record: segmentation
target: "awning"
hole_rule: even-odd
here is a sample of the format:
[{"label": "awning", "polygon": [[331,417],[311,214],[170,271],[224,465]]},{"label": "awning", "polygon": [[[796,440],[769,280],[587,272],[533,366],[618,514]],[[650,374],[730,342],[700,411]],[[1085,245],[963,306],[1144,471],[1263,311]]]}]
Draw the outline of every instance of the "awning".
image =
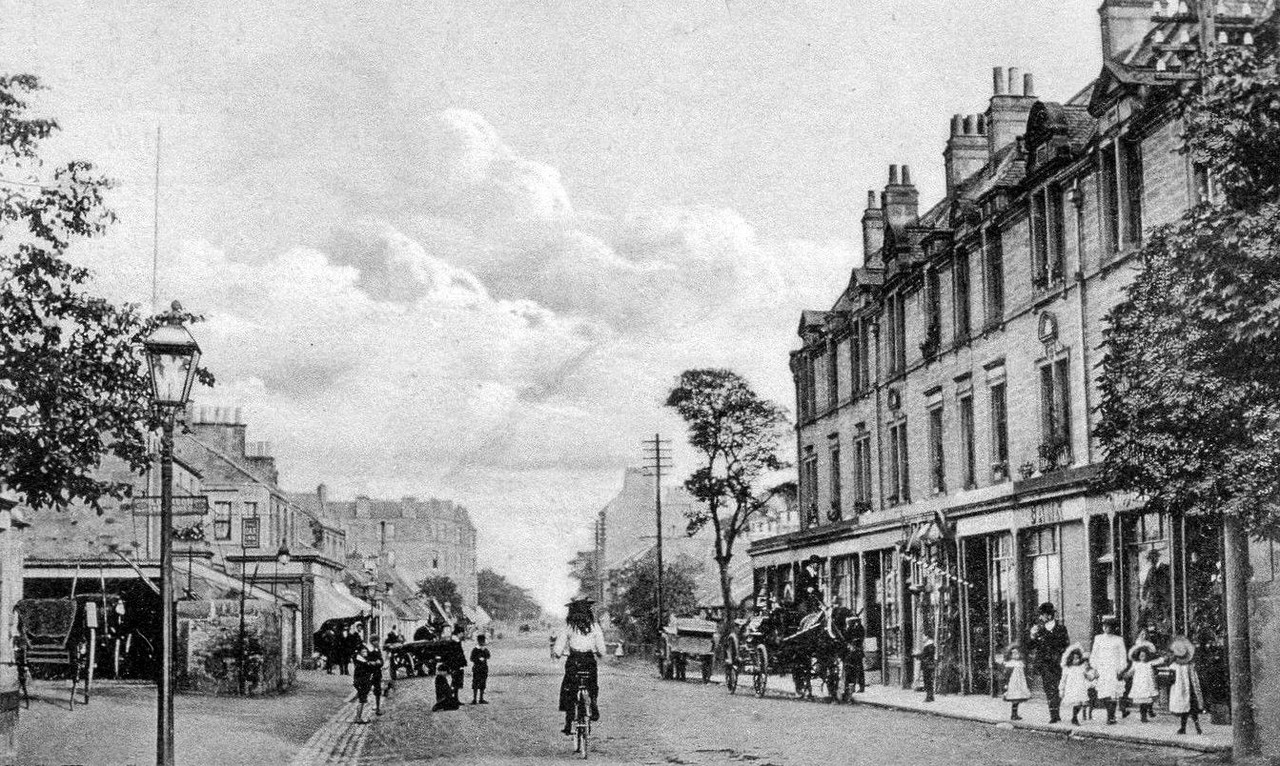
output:
[{"label": "awning", "polygon": [[326,580],[317,579],[313,591],[313,624],[319,626],[329,619],[354,617],[364,614],[372,614],[374,610],[368,603],[350,594],[345,585]]},{"label": "awning", "polygon": [[270,590],[257,585],[249,585],[237,576],[232,576],[198,563],[187,571],[175,571],[175,582],[180,596],[185,596],[184,591],[189,587],[192,597],[201,600],[213,600],[238,597],[241,589],[245,588],[246,598],[292,604],[283,591],[273,594]]}]

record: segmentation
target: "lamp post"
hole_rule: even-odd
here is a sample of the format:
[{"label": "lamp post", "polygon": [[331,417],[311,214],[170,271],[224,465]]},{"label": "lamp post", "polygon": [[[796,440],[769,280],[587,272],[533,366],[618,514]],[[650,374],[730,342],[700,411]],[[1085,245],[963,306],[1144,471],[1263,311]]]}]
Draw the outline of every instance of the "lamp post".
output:
[{"label": "lamp post", "polygon": [[181,305],[175,300],[163,321],[143,342],[148,365],[152,400],[161,417],[160,484],[161,506],[160,522],[161,584],[161,659],[157,683],[157,743],[156,762],[158,766],[172,766],[174,761],[173,660],[174,641],[172,521],[173,435],[176,412],[187,405],[201,352],[199,346],[181,320]]},{"label": "lamp post", "polygon": [[276,594],[276,583],[278,579],[280,566],[287,567],[291,559],[291,553],[286,541],[282,541],[278,549],[276,557],[276,568],[273,574],[272,591],[273,599]]}]

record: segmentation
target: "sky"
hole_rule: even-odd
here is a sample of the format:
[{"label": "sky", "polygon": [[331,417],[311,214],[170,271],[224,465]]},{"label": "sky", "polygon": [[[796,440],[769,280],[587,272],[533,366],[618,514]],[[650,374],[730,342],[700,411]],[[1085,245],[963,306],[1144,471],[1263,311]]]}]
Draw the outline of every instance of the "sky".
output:
[{"label": "sky", "polygon": [[194,329],[219,385],[197,392],[197,406],[242,407],[253,441],[271,441],[285,488],[305,492],[324,482],[333,498],[439,496],[465,504],[480,531],[478,557],[554,608],[573,590],[565,562],[590,542],[590,520],[621,486],[623,468],[643,461],[641,440],[659,431],[676,443],[676,477],[693,471],[681,424],[660,405],[682,369],[723,365],[744,374],[763,395],[793,407],[788,358],[801,308],[828,309],[861,259],[858,222],[868,189],[883,187],[889,164],[909,164],[925,207],[942,194],[942,150],[951,114],[984,110],[994,65],[1034,72],[1038,94],[1064,101],[1100,70],[1096,0],[899,1],[663,0],[437,0],[431,3],[208,2],[0,0],[0,71],[36,73],[47,87],[36,106],[62,126],[45,151],[50,163],[86,158],[117,182],[108,200],[120,219],[106,237],[76,246],[75,257],[95,270],[98,290],[118,300],[150,304],[154,245],[161,304],[175,298],[208,319]]}]

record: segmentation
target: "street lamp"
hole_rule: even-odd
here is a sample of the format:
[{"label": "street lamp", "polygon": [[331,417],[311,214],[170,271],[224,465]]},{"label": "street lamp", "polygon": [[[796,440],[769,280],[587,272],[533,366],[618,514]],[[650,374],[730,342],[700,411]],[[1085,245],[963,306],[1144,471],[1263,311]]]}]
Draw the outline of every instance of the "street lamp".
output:
[{"label": "street lamp", "polygon": [[161,660],[158,678],[157,731],[157,747],[156,760],[158,766],[172,766],[174,759],[173,664],[174,632],[172,550],[172,535],[173,431],[176,412],[187,405],[201,352],[198,344],[181,321],[181,304],[174,300],[170,311],[162,317],[162,322],[143,342],[148,365],[152,400],[162,419],[160,495],[161,499],[160,531],[161,575]]},{"label": "street lamp", "polygon": [[291,554],[286,541],[282,541],[278,549],[276,557],[276,567],[273,575],[272,590],[273,600],[276,594],[276,583],[279,577],[279,567],[287,567],[291,559]]}]

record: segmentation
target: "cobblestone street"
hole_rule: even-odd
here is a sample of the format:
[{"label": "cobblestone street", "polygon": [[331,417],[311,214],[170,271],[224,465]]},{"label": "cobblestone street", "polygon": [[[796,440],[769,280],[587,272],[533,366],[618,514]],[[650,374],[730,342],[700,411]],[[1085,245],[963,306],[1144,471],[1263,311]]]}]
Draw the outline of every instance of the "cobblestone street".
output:
[{"label": "cobblestone street", "polygon": [[[1178,750],[1072,739],[1026,731],[1012,731],[952,719],[858,706],[831,706],[776,697],[730,696],[722,685],[663,682],[640,666],[606,665],[601,671],[603,721],[594,729],[590,756],[595,762],[657,764],[716,764],[749,763],[780,766],[823,763],[940,765],[961,763],[1170,764],[1216,762],[1217,758]],[[388,715],[368,728],[360,765],[430,762],[446,764],[509,763],[544,763],[573,757],[571,739],[559,733],[560,718],[553,708],[560,668],[547,658],[545,645],[515,647],[509,641],[496,644],[488,706],[466,706],[458,712],[430,713],[434,697],[430,678],[401,682]]]}]

